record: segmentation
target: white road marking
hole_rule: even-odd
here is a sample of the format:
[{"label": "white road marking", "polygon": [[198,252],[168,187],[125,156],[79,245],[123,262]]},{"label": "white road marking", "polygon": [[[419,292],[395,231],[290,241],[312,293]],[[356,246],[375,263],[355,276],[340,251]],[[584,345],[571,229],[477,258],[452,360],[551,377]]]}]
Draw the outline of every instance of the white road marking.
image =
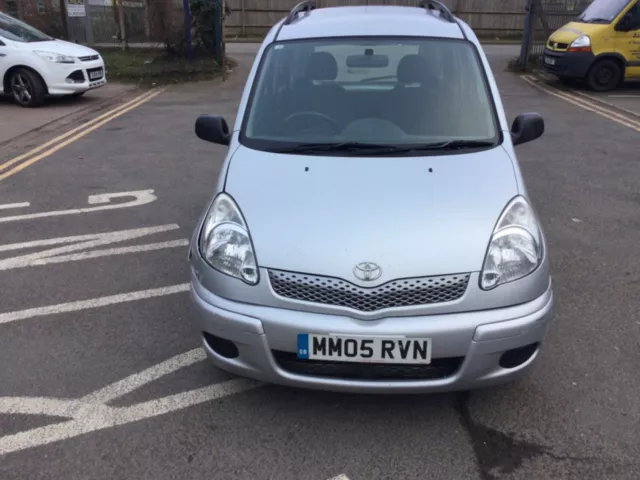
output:
[{"label": "white road marking", "polygon": [[30,206],[30,202],[22,202],[20,203],[16,203],[0,205],[0,210],[9,209],[21,208],[25,208]]},{"label": "white road marking", "polygon": [[[137,246],[108,249],[95,250],[90,252],[85,252],[67,255],[58,256],[51,258],[33,260],[26,265],[21,266],[39,266],[43,265],[90,259],[108,256],[119,255],[131,253],[138,253],[178,247],[185,247],[190,243],[187,239],[180,240],[147,244]],[[0,261],[0,270],[7,269],[2,267],[2,261]],[[20,268],[18,267],[8,267],[11,268]]]},{"label": "white road marking", "polygon": [[0,260],[0,271],[18,268],[80,260],[105,256],[156,250],[164,248],[173,248],[188,245],[188,241],[184,239],[174,241],[111,249],[96,250],[91,252],[84,252],[73,255],[62,255],[104,245],[131,240],[146,236],[178,229],[179,225],[173,224],[104,233],[41,240],[5,245],[0,245],[0,252],[55,245],[73,243],[74,244],[33,253]]},{"label": "white road marking", "polygon": [[87,403],[76,400],[65,400],[46,398],[14,397],[0,398],[0,413],[10,414],[23,413],[61,416],[72,418],[72,420],[29,430],[0,438],[0,455],[6,454],[48,444],[104,429],[131,423],[165,414],[224,397],[260,387],[262,384],[246,379],[235,379],[128,407],[114,408],[103,404]]},{"label": "white road marking", "polygon": [[349,478],[344,474],[340,474],[342,475],[339,475],[328,480],[349,480]]},{"label": "white road marking", "polygon": [[[88,197],[88,204],[97,206],[72,209],[11,216],[5,217],[0,217],[0,223],[58,216],[79,214],[105,210],[127,208],[139,206],[147,204],[157,200],[157,196],[154,194],[154,190],[143,190],[137,191],[92,195]],[[134,199],[127,202],[112,204],[110,200],[124,197],[134,197]]]},{"label": "white road marking", "polygon": [[89,394],[81,399],[62,399],[42,397],[0,397],[0,414],[21,414],[65,417],[71,420],[0,437],[0,455],[11,453],[75,437],[84,434],[108,428],[135,422],[165,414],[224,397],[260,387],[263,384],[247,379],[235,379],[145,402],[126,407],[111,407],[106,403],[131,392],[166,375],[205,359],[205,355],[202,349],[195,349],[176,356]]},{"label": "white road marking", "polygon": [[98,308],[111,305],[170,295],[189,291],[189,283],[176,285],[127,293],[95,298],[91,299],[23,310],[4,313],[0,314],[0,324],[10,323],[14,321],[37,317],[84,310]]},{"label": "white road marking", "polygon": [[198,348],[176,356],[159,364],[125,378],[106,387],[90,394],[82,398],[81,401],[87,403],[96,403],[105,404],[115,399],[131,392],[146,384],[180,369],[186,367],[204,360],[206,356],[202,348]]}]

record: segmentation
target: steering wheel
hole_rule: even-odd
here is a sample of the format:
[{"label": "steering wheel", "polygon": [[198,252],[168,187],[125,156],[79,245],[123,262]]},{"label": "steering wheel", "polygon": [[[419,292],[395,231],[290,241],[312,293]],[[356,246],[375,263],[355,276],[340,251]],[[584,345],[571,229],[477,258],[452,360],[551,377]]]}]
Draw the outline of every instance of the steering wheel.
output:
[{"label": "steering wheel", "polygon": [[337,133],[341,130],[340,126],[336,120],[325,114],[313,111],[303,111],[301,112],[295,112],[284,119],[284,123],[288,126],[295,121],[296,130],[304,132],[309,131],[317,131],[313,126],[313,120],[311,125],[306,126],[304,121],[299,120],[305,118],[320,120],[326,125],[332,127],[332,133]]}]

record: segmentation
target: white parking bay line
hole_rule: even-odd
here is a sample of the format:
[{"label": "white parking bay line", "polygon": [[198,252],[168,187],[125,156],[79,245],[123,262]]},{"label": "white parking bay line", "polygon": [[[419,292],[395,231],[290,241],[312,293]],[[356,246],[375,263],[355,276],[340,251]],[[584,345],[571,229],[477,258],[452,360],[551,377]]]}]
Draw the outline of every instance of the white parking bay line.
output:
[{"label": "white parking bay line", "polygon": [[0,397],[0,413],[11,414],[23,413],[53,415],[72,417],[71,420],[6,436],[0,438],[0,455],[11,453],[68,439],[84,434],[131,423],[158,416],[260,387],[264,384],[246,379],[232,379],[224,382],[127,407],[115,408],[103,404],[87,403],[76,400],[66,400],[46,398],[18,397]]},{"label": "white parking bay line", "polygon": [[171,358],[161,363],[140,372],[134,374],[86,396],[81,399],[82,402],[104,404],[133,391],[144,385],[176,371],[204,360],[206,356],[202,348],[198,348]]},{"label": "white parking bay line", "polygon": [[0,210],[8,209],[21,208],[25,208],[30,206],[30,202],[22,202],[20,203],[16,203],[0,205]]},{"label": "white parking bay line", "polygon": [[91,393],[80,399],[65,399],[45,397],[0,397],[0,414],[11,415],[23,414],[34,415],[56,416],[69,419],[62,422],[9,435],[0,438],[0,455],[19,451],[68,439],[96,431],[136,422],[187,408],[227,396],[236,394],[263,386],[263,384],[249,379],[235,379],[140,403],[125,407],[112,407],[105,403],[129,393],[160,378],[205,359],[204,351],[199,348],[178,355]]},{"label": "white parking bay line", "polygon": [[97,308],[112,305],[152,298],[165,296],[189,291],[189,283],[170,286],[102,297],[54,305],[4,313],[0,314],[0,324],[10,323],[14,321],[37,317]]}]

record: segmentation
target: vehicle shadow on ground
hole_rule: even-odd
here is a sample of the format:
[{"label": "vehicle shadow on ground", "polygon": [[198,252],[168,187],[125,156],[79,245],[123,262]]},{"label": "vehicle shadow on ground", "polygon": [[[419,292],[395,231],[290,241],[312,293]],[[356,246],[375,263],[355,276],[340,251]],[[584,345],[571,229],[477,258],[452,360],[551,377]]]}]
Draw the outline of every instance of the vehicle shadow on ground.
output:
[{"label": "vehicle shadow on ground", "polygon": [[[66,107],[70,106],[74,107],[78,106],[85,107],[97,102],[98,98],[87,97],[83,96],[79,97],[69,96],[59,96],[57,97],[47,97],[43,104],[32,110],[40,110],[49,108]],[[0,95],[0,106],[9,106],[18,108],[19,106],[10,96],[4,95]]]}]

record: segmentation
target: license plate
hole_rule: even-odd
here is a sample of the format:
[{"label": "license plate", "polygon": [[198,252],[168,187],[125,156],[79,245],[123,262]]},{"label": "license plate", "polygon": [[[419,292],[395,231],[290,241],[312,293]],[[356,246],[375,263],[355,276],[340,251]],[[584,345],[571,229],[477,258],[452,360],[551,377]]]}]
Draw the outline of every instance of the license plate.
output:
[{"label": "license plate", "polygon": [[93,71],[91,71],[89,73],[89,79],[91,80],[95,80],[99,79],[103,77],[103,70],[101,69]]},{"label": "license plate", "polygon": [[321,335],[300,333],[297,338],[297,357],[300,359],[368,363],[413,364],[430,364],[432,342],[430,338],[406,338],[354,337],[334,335]]},{"label": "license plate", "polygon": [[554,65],[556,64],[556,60],[552,58],[547,57],[546,56],[544,60],[546,64],[550,65]]}]

